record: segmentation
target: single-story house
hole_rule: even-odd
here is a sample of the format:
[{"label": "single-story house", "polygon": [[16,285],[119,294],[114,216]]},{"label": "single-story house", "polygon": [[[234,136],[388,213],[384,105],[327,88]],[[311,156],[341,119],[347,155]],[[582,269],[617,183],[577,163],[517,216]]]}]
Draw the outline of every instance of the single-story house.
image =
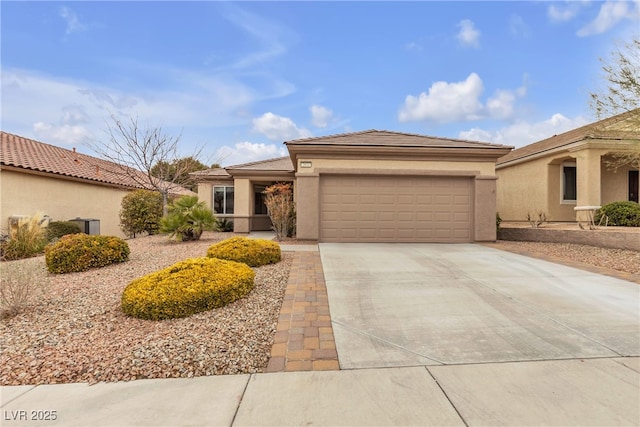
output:
[{"label": "single-story house", "polygon": [[[128,176],[122,173],[118,165],[101,159],[52,145],[4,132],[0,132],[1,139],[0,162],[0,229],[3,233],[8,231],[10,219],[33,215],[37,212],[41,212],[57,222],[77,218],[99,220],[89,223],[98,225],[100,234],[124,237],[119,225],[119,214],[122,198],[131,191],[143,187]],[[180,194],[194,194],[182,187],[177,187],[171,193]]]},{"label": "single-story house", "polygon": [[491,241],[496,239],[496,160],[509,152],[513,147],[487,143],[377,130],[358,132],[295,140],[285,142],[290,156],[192,173],[198,181],[198,194],[214,211],[218,217],[234,220],[234,231],[240,233],[271,229],[262,193],[265,187],[276,182],[293,182],[296,208],[296,234],[298,239],[326,242],[458,242]]},{"label": "single-story house", "polygon": [[502,219],[508,221],[526,221],[528,213],[535,217],[541,212],[545,213],[550,221],[574,221],[586,212],[580,209],[601,206],[610,202],[631,200],[638,202],[639,178],[638,165],[628,164],[613,169],[610,165],[616,153],[637,153],[640,148],[640,109],[638,109],[587,125],[514,150],[498,159],[496,166],[496,174],[499,179],[497,198],[498,211]]}]

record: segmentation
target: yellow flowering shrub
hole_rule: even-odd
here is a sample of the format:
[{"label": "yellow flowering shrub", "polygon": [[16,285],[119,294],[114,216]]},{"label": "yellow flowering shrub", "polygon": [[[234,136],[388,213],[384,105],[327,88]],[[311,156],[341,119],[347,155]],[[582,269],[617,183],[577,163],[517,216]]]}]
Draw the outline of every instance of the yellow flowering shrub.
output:
[{"label": "yellow flowering shrub", "polygon": [[260,239],[252,239],[238,236],[227,239],[211,246],[207,252],[207,256],[211,258],[225,259],[244,263],[252,267],[275,263],[281,261],[281,252],[279,244],[270,240]]},{"label": "yellow flowering shrub", "polygon": [[49,272],[58,274],[62,273],[77,272],[106,266],[112,264],[127,261],[130,253],[129,246],[124,240],[114,236],[87,235],[83,233],[65,235],[56,242],[45,247],[45,261]]},{"label": "yellow flowering shrub", "polygon": [[182,261],[164,269],[149,274],[134,280],[124,289],[121,299],[121,307],[124,313],[130,316],[144,319],[157,320],[186,317],[196,313],[223,306],[247,295],[254,287],[255,272],[245,264],[231,261],[203,257]]}]

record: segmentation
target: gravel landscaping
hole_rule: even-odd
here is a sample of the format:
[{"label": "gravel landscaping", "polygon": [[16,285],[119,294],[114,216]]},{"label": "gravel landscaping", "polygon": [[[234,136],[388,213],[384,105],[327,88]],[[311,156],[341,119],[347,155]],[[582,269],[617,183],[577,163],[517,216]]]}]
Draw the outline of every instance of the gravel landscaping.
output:
[{"label": "gravel landscaping", "polygon": [[168,241],[166,236],[152,236],[127,240],[132,253],[128,262],[86,272],[57,275],[47,275],[43,257],[12,262],[31,264],[45,283],[33,303],[17,316],[3,320],[0,330],[0,384],[5,385],[124,381],[145,378],[163,378],[262,372],[267,366],[287,282],[293,254],[284,252],[280,263],[256,268],[255,287],[248,296],[224,307],[181,319],[150,321],[127,317],[120,311],[120,297],[125,286],[133,279],[188,258],[204,256],[208,247],[218,241],[231,237],[232,233],[205,233],[200,241],[180,243]]},{"label": "gravel landscaping", "polygon": [[559,260],[565,260],[579,262],[597,267],[606,268],[633,274],[640,274],[640,252],[629,250],[604,248],[568,243],[528,242],[506,241],[499,241],[489,246],[503,250],[519,252],[524,251],[533,255],[555,258]]},{"label": "gravel landscaping", "polygon": [[[124,381],[145,378],[165,378],[262,372],[267,366],[291,265],[293,253],[284,252],[282,261],[276,264],[256,268],[256,287],[248,296],[227,306],[181,319],[149,321],[127,317],[120,311],[120,299],[123,288],[133,279],[188,258],[204,256],[208,247],[218,241],[231,237],[233,233],[205,233],[200,241],[183,243],[169,242],[165,236],[153,236],[127,240],[132,252],[128,262],[86,272],[57,275],[46,274],[43,256],[4,264],[0,268],[16,262],[31,266],[38,272],[42,285],[33,303],[17,316],[2,320],[0,344],[0,384],[7,385]],[[640,275],[640,253],[626,250],[598,248],[576,244],[498,241],[492,247],[575,261]],[[296,244],[294,239],[282,244]]]}]

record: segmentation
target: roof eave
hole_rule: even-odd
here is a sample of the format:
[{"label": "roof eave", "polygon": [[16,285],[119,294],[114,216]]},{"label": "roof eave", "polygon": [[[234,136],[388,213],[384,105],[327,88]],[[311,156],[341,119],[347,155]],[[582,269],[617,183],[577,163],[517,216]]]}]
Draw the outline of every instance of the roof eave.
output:
[{"label": "roof eave", "polygon": [[334,145],[290,144],[288,148],[295,165],[299,156],[316,156],[326,158],[368,158],[398,160],[441,160],[446,159],[471,161],[475,160],[484,161],[490,160],[494,161],[510,152],[513,147],[506,146],[484,147],[443,147],[439,146],[425,147],[407,147],[344,145],[338,147]]},{"label": "roof eave", "polygon": [[547,150],[540,151],[524,156],[497,163],[495,169],[500,169],[531,161],[565,152],[570,153],[586,149],[627,150],[631,144],[637,144],[639,140],[630,139],[612,138],[604,136],[586,136]]},{"label": "roof eave", "polygon": [[267,178],[271,177],[282,178],[294,178],[295,174],[294,170],[268,170],[234,169],[226,169],[232,178],[240,177],[261,178]]}]

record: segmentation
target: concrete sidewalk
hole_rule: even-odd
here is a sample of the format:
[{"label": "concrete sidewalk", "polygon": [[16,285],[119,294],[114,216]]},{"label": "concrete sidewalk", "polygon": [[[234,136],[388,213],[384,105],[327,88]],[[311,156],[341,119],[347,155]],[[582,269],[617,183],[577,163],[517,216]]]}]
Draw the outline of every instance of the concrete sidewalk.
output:
[{"label": "concrete sidewalk", "polygon": [[2,426],[172,426],[185,425],[194,426],[381,425],[459,426],[490,425],[640,425],[639,398],[640,358],[625,358],[522,362],[486,364],[366,369],[318,372],[296,372],[137,381],[114,383],[2,387]]}]

